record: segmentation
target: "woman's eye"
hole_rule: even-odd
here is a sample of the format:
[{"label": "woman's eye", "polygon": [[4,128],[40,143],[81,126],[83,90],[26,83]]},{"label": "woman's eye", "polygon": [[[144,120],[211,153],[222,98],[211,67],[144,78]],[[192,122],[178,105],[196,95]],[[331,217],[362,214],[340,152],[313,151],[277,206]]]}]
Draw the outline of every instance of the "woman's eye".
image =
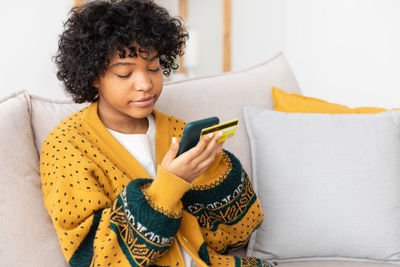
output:
[{"label": "woman's eye", "polygon": [[157,72],[161,69],[159,68],[155,68],[157,69],[149,69],[150,72]]},{"label": "woman's eye", "polygon": [[120,78],[127,78],[132,74],[127,74],[129,75],[116,75]]}]

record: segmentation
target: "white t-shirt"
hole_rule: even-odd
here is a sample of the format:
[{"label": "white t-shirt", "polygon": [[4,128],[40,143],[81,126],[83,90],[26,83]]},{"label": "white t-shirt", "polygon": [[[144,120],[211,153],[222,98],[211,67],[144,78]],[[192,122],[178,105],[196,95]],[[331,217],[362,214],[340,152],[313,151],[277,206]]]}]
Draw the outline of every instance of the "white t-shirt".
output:
[{"label": "white t-shirt", "polygon": [[[149,122],[149,126],[146,134],[126,134],[114,131],[108,128],[107,129],[114,137],[120,143],[127,149],[141,165],[145,169],[153,180],[156,176],[156,165],[155,142],[155,119],[153,114],[150,114],[147,118]],[[181,249],[185,264],[185,266],[190,267],[194,267],[196,266],[190,255],[188,253],[181,245],[178,241],[178,243]]]}]

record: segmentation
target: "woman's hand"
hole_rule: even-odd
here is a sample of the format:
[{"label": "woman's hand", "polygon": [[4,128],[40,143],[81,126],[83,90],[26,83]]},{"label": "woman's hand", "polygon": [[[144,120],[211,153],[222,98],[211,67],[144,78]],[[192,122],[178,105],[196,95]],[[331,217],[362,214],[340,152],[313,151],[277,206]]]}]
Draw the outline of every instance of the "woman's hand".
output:
[{"label": "woman's hand", "polygon": [[218,142],[221,136],[222,132],[218,132],[217,134],[210,134],[200,140],[196,146],[185,152],[176,158],[177,153],[179,149],[179,144],[175,136],[173,139],[169,150],[163,158],[161,165],[165,170],[181,178],[190,183],[208,169],[212,164],[215,158],[216,154],[222,152],[222,147],[224,142]]}]

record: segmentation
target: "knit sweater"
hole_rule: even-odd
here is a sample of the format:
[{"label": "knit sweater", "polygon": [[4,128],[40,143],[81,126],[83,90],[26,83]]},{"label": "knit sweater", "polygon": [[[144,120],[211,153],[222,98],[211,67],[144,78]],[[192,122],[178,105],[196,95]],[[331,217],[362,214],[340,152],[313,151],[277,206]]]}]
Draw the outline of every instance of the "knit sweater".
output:
[{"label": "knit sweater", "polygon": [[262,221],[263,215],[257,198],[247,175],[237,158],[229,152],[225,150],[217,155],[211,167],[190,184],[159,166],[171,143],[172,136],[181,137],[185,125],[184,121],[154,109],[153,114],[156,121],[156,151],[157,173],[154,181],[138,162],[107,130],[98,115],[98,101],[64,119],[49,134],[43,144],[40,159],[41,184],[44,203],[56,230],[61,248],[68,263],[72,266],[185,266],[177,240],[195,261],[197,266],[269,266],[255,258],[242,258],[226,255],[230,249],[242,246],[247,242],[250,235]]},{"label": "knit sweater", "polygon": [[[147,115],[148,124],[148,128],[146,134],[128,134],[122,133],[112,130],[108,128],[107,129],[119,143],[120,143],[130,152],[146,171],[153,180],[156,176],[156,172],[155,147],[155,120],[153,114]],[[196,267],[191,257],[184,248],[180,244],[180,248],[184,261],[186,267]]]}]

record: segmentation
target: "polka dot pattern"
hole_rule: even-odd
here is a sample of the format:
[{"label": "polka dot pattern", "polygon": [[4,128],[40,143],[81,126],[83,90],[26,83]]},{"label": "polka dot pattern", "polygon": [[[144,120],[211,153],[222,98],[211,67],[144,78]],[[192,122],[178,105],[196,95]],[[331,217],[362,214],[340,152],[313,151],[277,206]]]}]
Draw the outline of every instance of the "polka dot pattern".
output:
[{"label": "polka dot pattern", "polygon": [[[109,220],[112,203],[115,198],[131,180],[119,167],[102,153],[100,149],[99,141],[91,130],[85,128],[80,116],[86,108],[63,120],[49,135],[43,144],[40,163],[41,183],[44,201],[58,234],[62,249],[67,259],[71,257],[84,239],[92,225],[94,213],[102,209],[103,215],[97,230],[94,245],[96,254],[93,256],[103,258],[95,260],[104,267],[114,262],[126,263],[126,259],[118,245],[115,233],[111,230]],[[107,252],[112,250],[112,254]]]},{"label": "polka dot pattern", "polygon": [[172,131],[172,135],[177,138],[179,142],[182,137],[182,134],[185,126],[186,126],[187,123],[184,121],[171,115],[169,115],[168,118],[169,124]]},{"label": "polka dot pattern", "polygon": [[[95,234],[93,242],[93,250],[94,266],[108,266],[112,265],[131,266],[119,245],[118,238],[110,225],[110,216],[111,208],[115,199],[132,180],[118,163],[107,157],[107,153],[103,153],[104,145],[93,130],[89,128],[83,119],[83,115],[88,109],[84,108],[60,122],[47,137],[43,145],[40,160],[41,185],[45,204],[58,234],[60,245],[67,260],[71,259],[75,252],[88,235],[94,220],[94,214],[100,210],[102,215]],[[181,137],[185,122],[172,116],[167,116],[172,136]],[[179,253],[177,246],[174,253]]]},{"label": "polka dot pattern", "polygon": [[[67,260],[71,258],[85,239],[89,236],[94,223],[97,227],[92,241],[93,249],[93,266],[130,266],[124,251],[120,248],[117,235],[111,228],[110,220],[111,210],[115,199],[128,185],[134,177],[129,177],[118,161],[106,155],[106,147],[93,129],[83,119],[88,108],[84,108],[63,120],[49,135],[44,142],[40,159],[40,167],[41,181],[44,203],[56,229],[62,250]],[[248,239],[249,235],[262,220],[262,214],[259,206],[253,205],[248,212],[249,216],[245,216],[234,226],[220,224],[216,231],[202,229],[202,235],[205,240],[201,240],[200,243],[206,242],[209,248],[216,251],[222,251],[229,246],[236,245]],[[173,136],[181,139],[186,122],[173,116],[161,114],[169,130],[167,134],[169,138]],[[165,265],[175,265],[179,253],[179,246],[172,246],[160,260]],[[216,253],[210,255],[211,265],[233,266],[235,260],[230,256],[223,256]],[[95,214],[101,214],[100,221],[95,221]],[[192,245],[200,242],[192,240]]]}]

